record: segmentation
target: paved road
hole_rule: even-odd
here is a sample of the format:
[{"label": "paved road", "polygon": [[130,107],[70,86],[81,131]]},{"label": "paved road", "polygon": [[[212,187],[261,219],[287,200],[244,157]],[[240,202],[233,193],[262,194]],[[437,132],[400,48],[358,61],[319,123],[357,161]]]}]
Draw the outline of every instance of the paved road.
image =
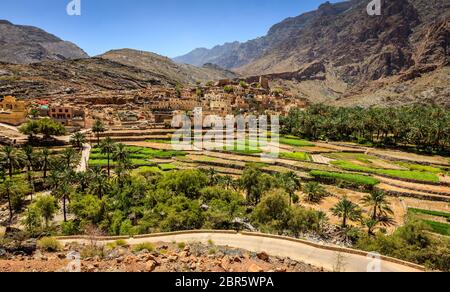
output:
[{"label": "paved road", "polygon": [[[266,252],[272,256],[286,257],[312,265],[321,268],[323,267],[326,271],[336,271],[336,266],[340,257],[343,263],[339,271],[352,272],[367,272],[373,260],[365,256],[346,253],[339,253],[332,251],[315,247],[299,242],[282,239],[266,237],[262,237],[254,235],[212,233],[202,232],[189,234],[172,234],[140,239],[129,239],[128,244],[133,245],[146,242],[154,243],[163,242],[200,242],[207,244],[211,239],[217,246],[228,246],[242,249],[254,252]],[[388,261],[380,260],[378,263],[382,272],[419,272],[421,270]],[[79,242],[86,242],[83,240],[61,240],[62,243]],[[107,241],[99,243],[106,244]]]}]

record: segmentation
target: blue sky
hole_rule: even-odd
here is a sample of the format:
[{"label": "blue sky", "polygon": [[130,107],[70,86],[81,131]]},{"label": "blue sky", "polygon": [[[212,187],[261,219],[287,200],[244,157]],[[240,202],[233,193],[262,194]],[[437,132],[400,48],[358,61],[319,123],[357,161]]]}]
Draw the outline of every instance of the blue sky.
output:
[{"label": "blue sky", "polygon": [[63,39],[74,42],[92,56],[100,54],[111,49],[130,48],[154,52],[166,56],[173,57],[184,54],[198,47],[205,47],[209,48],[215,45],[233,41],[244,41],[265,35],[269,28],[274,24],[290,16],[296,16],[304,12],[316,9],[324,0],[81,0],[81,16],[69,16],[66,12],[66,6],[72,0],[0,0],[0,19],[5,19],[17,24],[33,25],[41,28]]}]

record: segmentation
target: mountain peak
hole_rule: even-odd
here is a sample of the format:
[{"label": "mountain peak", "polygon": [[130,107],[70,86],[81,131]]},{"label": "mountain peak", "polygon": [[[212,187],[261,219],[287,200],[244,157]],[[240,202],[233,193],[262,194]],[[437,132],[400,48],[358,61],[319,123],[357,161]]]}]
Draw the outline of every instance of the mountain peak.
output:
[{"label": "mountain peak", "polygon": [[0,61],[8,63],[23,64],[34,63],[49,60],[55,60],[78,59],[90,57],[85,52],[74,44],[63,40],[41,29],[31,26],[15,25],[6,20],[0,20]]}]

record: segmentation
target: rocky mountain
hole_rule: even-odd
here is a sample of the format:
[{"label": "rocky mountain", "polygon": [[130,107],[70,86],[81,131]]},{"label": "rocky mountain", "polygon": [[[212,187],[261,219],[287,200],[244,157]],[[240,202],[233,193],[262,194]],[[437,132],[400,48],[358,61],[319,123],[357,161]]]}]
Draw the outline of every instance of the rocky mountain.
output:
[{"label": "rocky mountain", "polygon": [[200,81],[206,81],[231,78],[237,77],[237,74],[227,70],[225,70],[216,65],[206,64],[201,67],[185,64],[177,64],[170,59],[150,52],[140,51],[129,49],[118,50],[110,51],[100,56],[100,58],[113,61],[122,64],[135,67],[159,75],[165,76],[182,84],[191,84]]},{"label": "rocky mountain", "polygon": [[114,94],[124,91],[136,90],[149,88],[154,85],[158,85],[171,87],[175,86],[178,82],[165,76],[122,64],[109,60],[101,58],[89,58],[85,59],[56,61],[48,61],[30,64],[12,64],[0,63],[0,95],[11,95],[23,98],[33,97],[33,98],[82,94],[86,95],[97,92],[107,92]]},{"label": "rocky mountain", "polygon": [[48,33],[41,29],[30,26],[15,25],[8,21],[4,20],[0,20],[0,62],[19,64],[25,64],[34,63],[47,60],[57,60],[78,59],[90,57],[85,52],[74,44],[60,39],[57,37]]},{"label": "rocky mountain", "polygon": [[[175,59],[178,62],[201,64],[205,62],[213,63],[245,75],[267,75],[278,84],[314,101],[332,101],[341,100],[358,95],[370,96],[388,84],[394,84],[408,86],[422,78],[427,79],[429,86],[423,90],[438,92],[431,101],[444,100],[442,94],[445,90],[434,90],[434,85],[441,83],[449,63],[450,15],[450,2],[446,0],[389,0],[382,1],[382,16],[369,16],[366,11],[368,0],[352,0],[334,4],[327,2],[314,11],[293,18],[289,18],[271,28],[266,36],[244,43],[233,43],[215,47],[210,50],[200,49]],[[401,98],[405,100],[419,100],[423,92],[419,90],[415,93],[405,89]]]}]

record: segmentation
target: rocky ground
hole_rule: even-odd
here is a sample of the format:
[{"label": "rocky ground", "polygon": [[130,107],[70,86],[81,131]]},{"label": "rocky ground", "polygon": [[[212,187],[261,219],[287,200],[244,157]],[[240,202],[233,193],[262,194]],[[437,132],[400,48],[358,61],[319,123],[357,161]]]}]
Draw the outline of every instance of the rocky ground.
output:
[{"label": "rocky ground", "polygon": [[[310,265],[285,258],[272,257],[263,252],[258,254],[233,248],[214,246],[213,244],[207,245],[197,243],[188,245],[173,243],[169,244],[161,243],[156,245],[153,251],[145,250],[136,251],[135,247],[127,246],[95,248],[92,244],[82,245],[78,244],[68,245],[57,252],[48,252],[38,249],[28,255],[24,253],[7,253],[4,249],[0,249],[0,272],[54,272],[74,270],[85,272],[318,272],[322,270]],[[79,255],[80,261],[75,260]]]}]

